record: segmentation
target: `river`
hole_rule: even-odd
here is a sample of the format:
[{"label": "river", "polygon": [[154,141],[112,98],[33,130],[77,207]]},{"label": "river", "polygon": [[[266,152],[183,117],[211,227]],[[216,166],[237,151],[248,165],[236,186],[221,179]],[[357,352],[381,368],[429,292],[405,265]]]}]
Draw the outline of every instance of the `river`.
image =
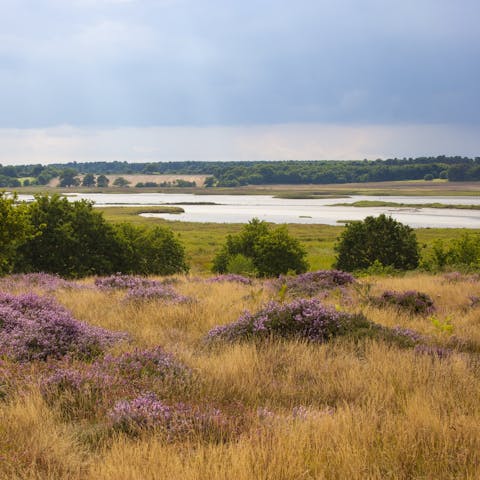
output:
[{"label": "river", "polygon": [[[155,206],[173,204],[179,204],[186,212],[181,214],[141,214],[146,217],[159,217],[170,220],[190,222],[244,223],[255,217],[272,223],[292,223],[337,225],[349,220],[361,220],[368,216],[376,216],[382,213],[390,215],[397,220],[416,228],[422,227],[443,228],[480,228],[480,210],[441,209],[406,207],[371,207],[331,206],[337,203],[351,203],[363,200],[374,200],[408,204],[435,203],[473,205],[480,205],[480,197],[468,196],[425,197],[421,196],[369,196],[353,195],[346,198],[302,199],[283,199],[265,195],[210,195],[147,193],[130,194],[74,193],[68,195],[69,200],[87,199],[95,202],[95,206]],[[19,195],[20,199],[31,200],[31,196]]]}]

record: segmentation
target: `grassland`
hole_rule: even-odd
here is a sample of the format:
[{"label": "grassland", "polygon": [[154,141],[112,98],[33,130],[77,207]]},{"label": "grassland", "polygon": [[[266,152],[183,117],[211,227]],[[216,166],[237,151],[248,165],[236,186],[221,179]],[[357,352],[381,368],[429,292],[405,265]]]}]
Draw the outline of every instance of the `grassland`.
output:
[{"label": "grassland", "polygon": [[[186,248],[187,260],[190,264],[192,273],[203,274],[210,271],[213,258],[224,243],[228,234],[236,234],[242,229],[242,224],[199,223],[164,220],[159,218],[147,218],[139,216],[137,207],[105,207],[101,209],[106,219],[112,222],[129,222],[139,225],[162,225],[172,229],[179,237]],[[335,226],[312,224],[288,224],[288,231],[302,242],[307,252],[307,257],[311,270],[331,268],[335,260],[334,246],[338,237],[343,230],[344,226]],[[448,242],[467,232],[478,234],[480,230],[471,229],[425,228],[416,230],[417,237],[422,250],[422,255],[428,255],[435,240],[443,240]]]},{"label": "grassland", "polygon": [[[68,193],[72,192],[93,193],[193,193],[199,195],[272,195],[282,198],[340,198],[350,195],[419,196],[480,196],[480,182],[467,182],[427,181],[413,181],[378,182],[335,184],[307,185],[264,185],[229,188],[206,188],[202,187],[190,188],[167,187],[163,188],[135,188],[134,186],[122,187],[92,188],[80,187],[60,188],[52,186],[34,186],[15,188],[20,193]],[[152,181],[159,181],[157,176],[153,175]],[[175,178],[183,178],[188,176],[178,176]]]},{"label": "grassland", "polygon": [[[124,306],[121,293],[105,292],[90,288],[77,290],[59,289],[53,292],[58,301],[72,311],[76,318],[89,324],[129,332],[131,341],[116,348],[115,353],[160,345],[195,371],[195,382],[183,392],[170,393],[171,400],[214,406],[227,413],[234,434],[221,441],[202,435],[168,441],[160,432],[146,430],[134,436],[122,432],[105,436],[102,423],[94,414],[79,419],[65,413],[65,404],[46,402],[36,386],[39,374],[46,371],[40,361],[21,367],[3,359],[0,364],[4,386],[0,407],[0,479],[131,480],[181,480],[406,479],[477,479],[480,465],[480,326],[477,306],[472,305],[471,296],[480,296],[480,283],[474,278],[464,277],[452,282],[440,276],[414,274],[399,278],[364,278],[358,287],[331,293],[324,302],[350,312],[362,311],[369,319],[389,327],[404,326],[434,339],[440,345],[449,345],[454,335],[458,346],[468,339],[470,353],[456,349],[446,358],[415,353],[412,349],[402,349],[374,339],[356,341],[341,339],[318,345],[296,340],[249,341],[206,348],[203,339],[211,327],[234,321],[244,309],[254,310],[278,294],[260,280],[249,286],[230,283],[207,283],[191,277],[177,277],[175,288],[195,301],[175,306],[156,302]],[[367,290],[373,295],[385,290],[420,290],[435,299],[437,324],[429,317],[414,316],[387,308],[372,307],[362,301]],[[27,370],[27,384],[15,381]],[[448,331],[437,326],[448,323],[452,326]]]},{"label": "grassland", "polygon": [[420,209],[423,208],[446,209],[455,209],[476,210],[480,210],[480,205],[455,204],[435,203],[404,203],[383,201],[373,200],[374,201],[367,200],[364,200],[351,203],[339,203],[331,205],[333,206],[350,206],[363,208],[376,207],[412,208]]}]

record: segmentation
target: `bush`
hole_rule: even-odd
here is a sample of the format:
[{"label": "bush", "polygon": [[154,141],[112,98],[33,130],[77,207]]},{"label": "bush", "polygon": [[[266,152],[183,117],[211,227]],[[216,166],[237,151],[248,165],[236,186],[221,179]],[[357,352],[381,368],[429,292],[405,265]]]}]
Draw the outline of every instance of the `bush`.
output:
[{"label": "bush", "polygon": [[0,192],[0,276],[12,271],[17,257],[17,252],[20,246],[27,238],[31,229],[26,214],[26,208],[25,204],[16,206],[16,196],[7,197],[5,193]]},{"label": "bush", "polygon": [[101,328],[88,325],[74,319],[71,313],[51,299],[33,294],[13,295],[2,293],[0,297],[0,355],[5,355],[19,361],[42,360],[49,358],[59,358],[68,354],[72,356],[89,359],[99,354],[115,342],[125,337],[124,334],[110,332]]},{"label": "bush", "polygon": [[336,337],[344,336],[355,341],[369,338],[384,341],[402,348],[411,348],[425,343],[427,339],[415,331],[399,327],[389,328],[368,320],[363,314],[348,314],[323,305],[318,299],[300,299],[287,304],[270,301],[256,313],[245,312],[237,321],[230,324],[214,327],[207,335],[206,339],[207,343],[219,341],[232,342],[251,339],[259,339],[263,340],[273,338],[301,339],[313,342],[323,343],[331,340]]},{"label": "bush", "polygon": [[336,270],[321,270],[313,272],[309,272],[296,276],[282,276],[277,280],[273,281],[280,287],[285,285],[287,290],[292,293],[298,295],[313,296],[323,291],[332,289],[337,287],[354,283],[355,281],[354,277],[349,273]]},{"label": "bush", "polygon": [[14,207],[13,200],[0,197],[0,241],[0,274],[7,273],[12,270],[18,272],[44,272],[58,274],[64,277],[82,277],[92,275],[107,275],[115,272],[168,275],[188,270],[183,246],[169,229],[159,226],[151,227],[138,227],[128,224],[113,226],[106,221],[101,212],[94,209],[92,203],[84,200],[73,202],[59,196],[38,195],[31,204],[24,204]]},{"label": "bush", "polygon": [[228,235],[226,243],[214,259],[212,271],[220,273],[238,273],[228,271],[228,265],[236,264],[233,259],[239,255],[251,260],[256,274],[260,276],[276,276],[292,271],[296,273],[303,273],[309,267],[305,259],[306,252],[297,240],[289,235],[286,227],[279,227],[272,230],[266,222],[254,218],[248,224],[244,226],[238,235]]},{"label": "bush", "polygon": [[421,265],[428,270],[442,270],[448,268],[456,268],[464,270],[475,270],[480,268],[480,236],[472,234],[466,233],[459,238],[452,241],[450,244],[446,245],[441,239],[434,242],[433,247],[429,254]]},{"label": "bush", "polygon": [[337,254],[335,267],[341,270],[352,271],[366,269],[376,262],[380,262],[383,266],[389,266],[399,270],[405,270],[417,268],[419,261],[419,249],[415,233],[411,228],[383,214],[377,217],[368,217],[363,221],[348,222],[335,247]]},{"label": "bush", "polygon": [[227,420],[218,409],[200,408],[179,403],[172,405],[168,405],[151,393],[146,393],[130,401],[123,400],[116,403],[109,413],[109,417],[113,428],[126,433],[135,435],[146,429],[153,429],[158,433],[162,434],[166,440],[171,441],[194,436],[194,438],[205,437],[210,440],[214,438],[223,439],[228,432],[228,425]]},{"label": "bush", "polygon": [[323,342],[348,331],[352,323],[369,324],[367,320],[361,316],[338,312],[334,308],[323,306],[318,299],[300,299],[287,304],[270,301],[262,309],[255,313],[245,312],[236,322],[222,326],[217,326],[208,333],[208,340],[219,339],[229,341],[234,341],[251,338],[267,338],[273,336],[287,338],[301,338],[317,342]]},{"label": "bush", "polygon": [[373,297],[370,299],[371,303],[377,306],[392,306],[412,314],[427,315],[433,313],[435,310],[434,302],[427,294],[413,290],[403,292],[387,291],[383,292],[379,297]]},{"label": "bush", "polygon": [[65,198],[58,196],[38,195],[33,202],[26,207],[26,216],[33,233],[30,237],[26,239],[18,249],[15,269],[20,272],[46,272],[59,274],[65,277],[81,277],[95,274],[110,273],[117,270],[120,252],[120,246],[113,228],[104,219],[100,212],[95,211],[91,203],[84,200],[76,202],[70,202]]}]

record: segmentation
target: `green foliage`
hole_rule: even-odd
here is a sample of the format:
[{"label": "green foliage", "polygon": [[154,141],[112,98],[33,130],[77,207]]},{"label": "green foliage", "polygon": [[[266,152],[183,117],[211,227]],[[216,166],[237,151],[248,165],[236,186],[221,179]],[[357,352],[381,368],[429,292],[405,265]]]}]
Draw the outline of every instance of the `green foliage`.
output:
[{"label": "green foliage", "polygon": [[166,275],[189,270],[185,261],[184,247],[170,230],[159,226],[151,228],[128,225],[113,226],[105,220],[102,213],[94,208],[90,202],[84,200],[72,202],[58,195],[37,195],[34,202],[15,205],[15,197],[7,198],[4,194],[0,194],[0,275],[13,271],[22,272],[46,272],[59,274],[65,277],[81,277],[91,275],[103,275],[117,272]]},{"label": "green foliage", "polygon": [[4,192],[0,192],[0,275],[11,272],[13,268],[19,246],[29,237],[31,230],[25,214],[25,205],[15,206],[16,200],[16,196],[7,197]]},{"label": "green foliage", "polygon": [[436,240],[433,245],[429,255],[424,260],[422,264],[423,268],[434,271],[441,270],[448,268],[467,269],[476,269],[480,268],[480,236],[476,234],[464,233],[460,238],[454,239],[447,244],[441,240]]},{"label": "green foliage", "polygon": [[96,184],[95,176],[91,173],[87,173],[83,178],[82,182],[82,186],[89,187],[94,187]]},{"label": "green foliage", "polygon": [[97,178],[97,186],[100,188],[104,188],[108,187],[109,183],[109,179],[104,175],[99,175]]},{"label": "green foliage", "polygon": [[345,230],[341,234],[335,247],[337,254],[335,268],[346,271],[353,271],[367,269],[377,261],[383,266],[401,270],[415,269],[418,265],[419,259],[419,249],[415,233],[411,228],[383,214],[377,217],[368,217],[363,221],[347,223]]},{"label": "green foliage", "polygon": [[80,181],[77,176],[77,171],[71,168],[65,168],[60,175],[60,180],[59,187],[67,187],[76,186],[80,185]]},{"label": "green foliage", "polygon": [[308,265],[305,259],[306,252],[297,240],[289,235],[286,227],[270,228],[267,223],[254,218],[242,228],[239,234],[228,236],[225,244],[213,260],[213,272],[227,273],[229,263],[234,256],[241,255],[251,260],[255,270],[259,276],[276,276],[292,271],[299,273],[307,271]]},{"label": "green foliage", "polygon": [[130,182],[123,177],[118,177],[114,180],[113,184],[114,186],[123,187],[124,187],[130,184],[132,182]]},{"label": "green foliage", "polygon": [[106,222],[100,212],[94,210],[91,203],[86,201],[70,202],[58,195],[48,196],[36,195],[35,201],[25,207],[29,224],[36,235],[29,238],[18,248],[17,270],[57,273],[66,277],[78,277],[115,271],[116,262],[114,257],[118,252],[118,245],[113,228]]},{"label": "green foliage", "polygon": [[241,275],[254,276],[256,275],[256,270],[252,258],[246,256],[241,254],[237,254],[229,257],[226,268],[226,272],[228,273]]},{"label": "green foliage", "polygon": [[441,332],[440,333],[449,335],[453,334],[454,328],[454,327],[452,323],[452,316],[449,316],[444,320],[443,321],[434,315],[428,318],[437,331]]},{"label": "green foliage", "polygon": [[188,268],[185,258],[185,251],[183,246],[179,240],[175,236],[172,231],[164,227],[156,226],[151,228],[145,227],[138,227],[124,222],[116,227],[117,238],[121,245],[121,256],[118,271],[125,273],[134,273],[146,275],[168,275],[180,272],[187,272]]}]

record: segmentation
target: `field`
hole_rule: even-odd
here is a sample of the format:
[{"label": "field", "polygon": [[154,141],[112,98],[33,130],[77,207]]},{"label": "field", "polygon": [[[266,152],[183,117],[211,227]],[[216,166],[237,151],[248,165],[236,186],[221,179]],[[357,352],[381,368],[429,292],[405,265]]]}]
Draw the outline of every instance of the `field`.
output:
[{"label": "field", "polygon": [[[273,336],[234,342],[221,341],[210,346],[204,339],[212,327],[235,321],[245,309],[255,312],[269,298],[291,302],[298,294],[276,288],[269,282],[257,280],[250,285],[229,281],[210,282],[191,276],[174,278],[169,285],[190,300],[178,303],[155,300],[126,303],[124,290],[109,290],[94,286],[92,278],[81,282],[81,286],[30,277],[2,280],[2,290],[17,293],[33,289],[39,294],[50,293],[80,321],[113,331],[127,332],[129,337],[106,350],[117,357],[128,351],[163,346],[192,374],[158,377],[141,368],[122,388],[97,386],[91,372],[92,365],[81,360],[33,360],[21,363],[3,359],[0,363],[0,479],[169,479],[266,479],[477,479],[480,466],[480,325],[478,321],[480,282],[477,276],[412,274],[399,278],[363,278],[355,284],[317,292],[323,302],[341,312],[363,312],[368,319],[389,328],[397,326],[414,330],[436,348],[404,346],[374,337],[337,337],[322,343]],[[108,413],[119,400],[138,395],[137,389],[154,392],[169,406],[182,403],[205,413],[200,426],[182,417],[184,423],[152,427],[146,422],[137,429],[115,428]],[[421,316],[391,307],[371,304],[368,300],[386,290],[426,292],[435,302],[435,313]],[[64,368],[85,372],[86,384],[80,389],[58,381],[46,389],[41,379]]]},{"label": "field", "polygon": [[[158,175],[106,175],[112,181],[119,176],[127,178],[133,184],[127,187],[115,187],[111,185],[107,188],[92,188],[80,187],[60,188],[56,187],[58,179],[54,179],[49,186],[32,186],[15,188],[20,193],[65,193],[74,192],[133,193],[152,192],[175,193],[194,193],[198,195],[272,195],[289,198],[342,197],[347,195],[428,196],[480,196],[480,182],[449,182],[441,180],[431,181],[404,181],[334,184],[302,185],[264,185],[229,188],[206,188],[202,186],[207,175],[170,175],[166,176]],[[139,181],[153,181],[158,183],[162,181],[174,180],[178,178],[197,182],[197,188],[185,188],[171,187],[135,188],[134,185]]]},{"label": "field", "polygon": [[[139,216],[138,212],[146,210],[135,207],[106,207],[101,209],[106,219],[112,222],[128,222],[140,225],[163,225],[173,230],[179,237],[186,248],[187,260],[190,265],[192,273],[202,274],[210,270],[213,258],[225,241],[227,235],[238,233],[242,227],[242,224],[199,223],[175,221],[170,221],[158,218],[147,218]],[[337,238],[345,227],[313,224],[288,224],[288,230],[293,236],[299,239],[306,249],[311,270],[329,268],[333,265],[335,258],[334,246]],[[416,229],[417,238],[423,255],[428,255],[434,241],[440,239],[447,242],[459,237],[466,232],[476,234],[480,232],[474,229],[444,229],[427,228],[423,229]]]}]

